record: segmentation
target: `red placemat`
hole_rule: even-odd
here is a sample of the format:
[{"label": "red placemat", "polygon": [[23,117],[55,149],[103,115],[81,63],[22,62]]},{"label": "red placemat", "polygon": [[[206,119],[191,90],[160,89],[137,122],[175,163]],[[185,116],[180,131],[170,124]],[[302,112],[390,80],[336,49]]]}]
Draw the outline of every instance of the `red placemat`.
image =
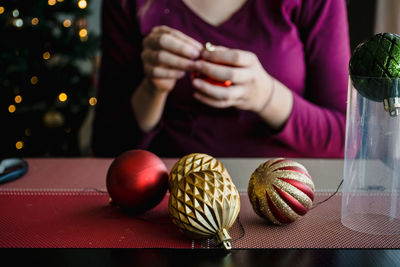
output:
[{"label": "red placemat", "polygon": [[108,204],[109,197],[107,193],[94,192],[60,191],[53,192],[49,191],[0,191],[0,247],[39,248],[166,248],[190,248],[199,247],[199,245],[179,233],[170,220],[166,209],[168,201],[167,197],[156,207],[144,215],[135,217],[125,214],[117,207]]},{"label": "red placemat", "polygon": [[[214,246],[214,242],[210,240],[197,241],[186,238],[170,221],[167,210],[168,196],[155,208],[143,215],[135,217],[122,213],[119,208],[108,205],[108,193],[89,191],[25,191],[4,190],[0,192],[0,247],[19,247],[86,248],[208,248]],[[343,226],[340,221],[341,196],[337,195],[309,212],[300,220],[285,226],[273,226],[267,224],[253,212],[246,193],[241,193],[241,202],[240,221],[243,226],[243,231],[238,221],[234,225],[230,231],[233,240],[232,248],[400,248],[400,235],[385,236],[371,235],[353,231]],[[317,193],[315,203],[327,198],[329,193]]]},{"label": "red placemat", "polygon": [[[109,167],[114,159],[108,158],[28,158],[26,160],[28,164],[28,172],[22,177],[13,181],[0,185],[0,190],[6,189],[19,191],[22,190],[31,191],[35,190],[46,191],[80,191],[86,188],[96,188],[106,190],[106,175]],[[166,165],[167,169],[170,170],[177,159],[163,159],[163,161]]]},{"label": "red placemat", "polygon": [[[287,225],[269,225],[261,218],[256,215],[253,210],[246,194],[241,193],[241,210],[239,216],[245,231],[244,237],[232,243],[232,248],[400,248],[400,234],[394,235],[372,235],[354,231],[344,226],[341,222],[341,193],[337,194],[327,201],[319,205],[317,205],[299,220]],[[320,192],[315,194],[314,204],[324,200],[331,196],[333,193],[326,192],[322,193]],[[201,242],[201,247],[207,248],[215,245],[212,240],[206,240]],[[242,232],[240,225],[236,222],[231,229],[231,233],[235,233]]]}]

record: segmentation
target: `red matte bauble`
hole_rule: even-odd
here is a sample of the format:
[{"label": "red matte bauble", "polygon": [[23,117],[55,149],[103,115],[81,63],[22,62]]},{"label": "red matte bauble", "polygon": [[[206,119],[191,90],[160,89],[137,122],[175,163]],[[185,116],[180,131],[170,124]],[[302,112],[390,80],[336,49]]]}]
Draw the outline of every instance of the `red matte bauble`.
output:
[{"label": "red matte bauble", "polygon": [[106,182],[107,190],[111,199],[111,203],[117,205],[131,213],[141,213],[149,210],[159,204],[166,194],[168,183],[168,172],[167,168],[161,159],[156,155],[148,151],[142,150],[131,150],[123,153],[114,159],[108,170]]}]

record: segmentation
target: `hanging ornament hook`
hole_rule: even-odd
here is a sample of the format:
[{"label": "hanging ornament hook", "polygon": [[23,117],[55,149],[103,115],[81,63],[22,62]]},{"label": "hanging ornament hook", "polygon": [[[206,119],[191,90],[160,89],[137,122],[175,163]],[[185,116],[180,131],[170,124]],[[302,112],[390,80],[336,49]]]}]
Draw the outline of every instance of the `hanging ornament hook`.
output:
[{"label": "hanging ornament hook", "polygon": [[229,234],[228,230],[225,228],[221,229],[223,230],[217,232],[217,243],[225,249],[227,250],[231,250],[232,246],[231,245],[231,240],[232,240],[230,235]]}]

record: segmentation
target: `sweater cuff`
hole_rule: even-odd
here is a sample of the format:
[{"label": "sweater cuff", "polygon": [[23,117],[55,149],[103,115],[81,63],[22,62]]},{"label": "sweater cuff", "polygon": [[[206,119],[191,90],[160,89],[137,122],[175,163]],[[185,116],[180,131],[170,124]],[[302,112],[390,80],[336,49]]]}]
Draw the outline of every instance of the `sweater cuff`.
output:
[{"label": "sweater cuff", "polygon": [[[137,145],[139,149],[148,149],[154,138],[159,134],[162,129],[164,124],[162,119],[156,126],[155,128],[148,132],[146,132],[142,131],[140,127],[137,125],[136,125],[136,129],[138,129],[139,134],[138,139],[138,143]],[[135,118],[135,123],[137,124],[137,122]]]},{"label": "sweater cuff", "polygon": [[296,114],[302,113],[303,102],[307,101],[295,93],[293,93],[293,103],[292,110],[285,124],[280,130],[276,131],[270,130],[271,138],[275,140],[284,144],[289,147],[299,147],[299,139],[302,135],[301,133],[302,129],[299,127],[297,127],[298,123],[296,123]]}]

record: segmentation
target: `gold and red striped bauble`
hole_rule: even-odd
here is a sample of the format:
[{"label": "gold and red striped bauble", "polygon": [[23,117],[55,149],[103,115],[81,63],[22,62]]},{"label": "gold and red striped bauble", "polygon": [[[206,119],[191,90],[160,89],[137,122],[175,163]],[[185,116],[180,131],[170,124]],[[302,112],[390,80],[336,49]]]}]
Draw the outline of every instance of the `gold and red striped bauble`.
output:
[{"label": "gold and red striped bauble", "polygon": [[252,174],[248,186],[248,193],[249,199],[256,214],[274,224],[287,224],[297,220],[306,214],[312,206],[315,188],[311,177],[305,167],[299,163],[294,161],[282,158],[276,158],[261,164]]}]

